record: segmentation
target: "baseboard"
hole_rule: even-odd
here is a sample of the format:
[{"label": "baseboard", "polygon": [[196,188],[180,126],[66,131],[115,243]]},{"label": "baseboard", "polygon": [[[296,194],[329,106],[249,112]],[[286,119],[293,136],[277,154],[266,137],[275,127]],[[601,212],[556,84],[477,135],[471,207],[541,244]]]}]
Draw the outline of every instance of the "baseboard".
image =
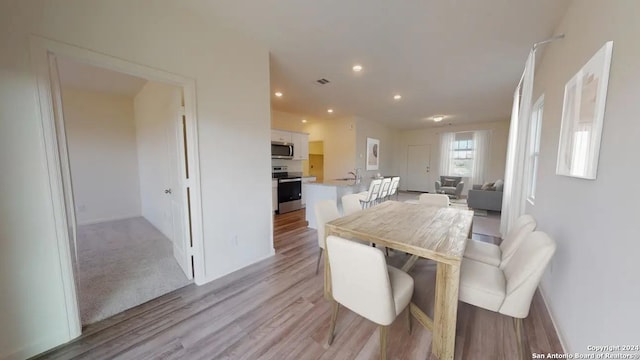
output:
[{"label": "baseboard", "polygon": [[555,331],[558,337],[559,341],[564,353],[567,353],[567,347],[564,340],[561,332],[560,332],[555,319],[543,290],[541,286],[539,286],[538,289],[541,295],[544,304],[547,310],[547,312],[550,318]]},{"label": "baseboard", "polygon": [[78,222],[78,226],[90,225],[107,222],[114,221],[122,220],[139,217],[143,217],[142,216],[141,214],[130,214],[132,215],[119,216],[103,218],[90,220],[88,221]]},{"label": "baseboard", "polygon": [[0,359],[5,360],[21,360],[30,358],[37,355],[42,354],[73,339],[66,339],[62,338],[62,334],[55,334],[54,336],[50,336],[40,340],[34,343],[28,344],[8,354],[0,353]]},{"label": "baseboard", "polygon": [[196,285],[200,286],[211,282],[219,279],[250,266],[254,265],[271,257],[275,256],[275,248],[271,248],[271,251],[266,255],[248,264],[244,265],[220,275],[213,277],[206,277],[203,282],[196,282],[195,281]]}]

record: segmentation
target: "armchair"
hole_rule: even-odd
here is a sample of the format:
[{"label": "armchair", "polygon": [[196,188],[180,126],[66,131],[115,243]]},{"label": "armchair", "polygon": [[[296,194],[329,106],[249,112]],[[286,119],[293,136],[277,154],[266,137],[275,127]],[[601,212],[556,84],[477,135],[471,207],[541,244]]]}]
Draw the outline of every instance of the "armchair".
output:
[{"label": "armchair", "polygon": [[440,181],[436,181],[435,184],[436,193],[444,194],[455,197],[456,199],[461,197],[462,191],[464,187],[464,182],[462,181],[462,177],[450,176],[440,176]]}]

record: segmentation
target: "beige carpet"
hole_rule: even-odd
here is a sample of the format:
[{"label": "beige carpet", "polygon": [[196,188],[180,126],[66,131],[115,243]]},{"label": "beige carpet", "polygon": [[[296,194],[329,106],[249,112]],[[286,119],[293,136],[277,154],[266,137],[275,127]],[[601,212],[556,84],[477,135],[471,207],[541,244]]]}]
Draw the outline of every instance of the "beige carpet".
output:
[{"label": "beige carpet", "polygon": [[78,233],[79,280],[80,289],[79,296],[81,319],[84,325],[98,321],[182,287],[190,283],[173,257],[171,242],[143,217],[79,226]]}]

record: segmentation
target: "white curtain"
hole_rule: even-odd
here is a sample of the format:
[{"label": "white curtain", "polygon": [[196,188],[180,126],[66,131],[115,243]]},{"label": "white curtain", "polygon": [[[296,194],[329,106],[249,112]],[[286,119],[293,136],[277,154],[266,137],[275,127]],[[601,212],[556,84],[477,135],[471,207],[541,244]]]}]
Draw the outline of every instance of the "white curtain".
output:
[{"label": "white curtain", "polygon": [[490,136],[490,131],[486,130],[481,130],[473,132],[473,145],[474,149],[471,184],[483,184],[485,181],[486,170],[489,156]]},{"label": "white curtain", "polygon": [[440,138],[440,163],[439,174],[443,176],[452,175],[449,174],[451,167],[451,152],[452,154],[455,138],[455,133],[449,132],[441,133]]},{"label": "white curtain", "polygon": [[500,230],[503,236],[506,235],[511,226],[519,216],[523,215],[525,208],[526,195],[525,180],[525,164],[527,131],[531,116],[532,106],[533,85],[535,68],[535,49],[530,52],[525,67],[523,77],[514,94],[514,99],[507,151],[507,160],[505,172],[505,179]]}]

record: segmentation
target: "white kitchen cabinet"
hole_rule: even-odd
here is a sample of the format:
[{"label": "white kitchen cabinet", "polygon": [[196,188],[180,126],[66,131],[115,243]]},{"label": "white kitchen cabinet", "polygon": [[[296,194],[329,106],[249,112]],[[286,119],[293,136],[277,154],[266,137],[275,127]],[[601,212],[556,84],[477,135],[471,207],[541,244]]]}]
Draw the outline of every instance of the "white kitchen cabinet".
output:
[{"label": "white kitchen cabinet", "polygon": [[308,160],[309,156],[309,134],[303,133],[291,133],[292,137],[292,142],[294,145],[294,155],[293,160]]},{"label": "white kitchen cabinet", "polygon": [[278,208],[278,194],[277,189],[278,181],[276,180],[272,180],[272,211],[275,212]]},{"label": "white kitchen cabinet", "polygon": [[277,130],[272,129],[271,132],[271,141],[277,142],[292,143],[292,133],[287,131]]},{"label": "white kitchen cabinet", "polygon": [[303,177],[302,180],[301,202],[301,203],[303,206],[304,207],[306,203],[305,196],[305,184],[307,183],[316,181],[316,177]]}]

